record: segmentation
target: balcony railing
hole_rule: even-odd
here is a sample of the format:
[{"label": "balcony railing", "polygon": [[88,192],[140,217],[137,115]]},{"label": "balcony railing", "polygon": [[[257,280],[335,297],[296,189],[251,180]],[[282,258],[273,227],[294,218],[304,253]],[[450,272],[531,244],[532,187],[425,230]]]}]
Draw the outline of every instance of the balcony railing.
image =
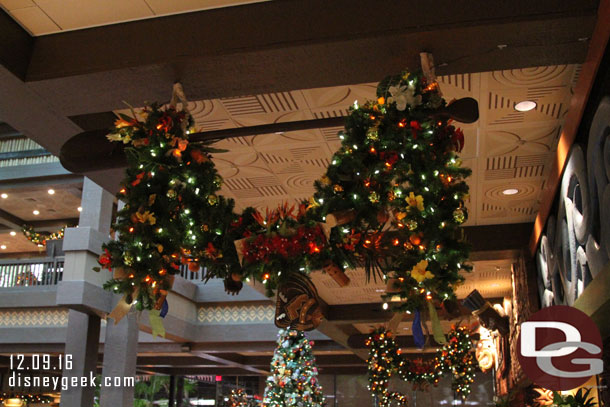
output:
[{"label": "balcony railing", "polygon": [[35,286],[40,286],[57,285],[62,279],[64,264],[64,257],[57,257],[55,258],[21,259],[15,260],[0,260],[0,288],[5,288]]}]

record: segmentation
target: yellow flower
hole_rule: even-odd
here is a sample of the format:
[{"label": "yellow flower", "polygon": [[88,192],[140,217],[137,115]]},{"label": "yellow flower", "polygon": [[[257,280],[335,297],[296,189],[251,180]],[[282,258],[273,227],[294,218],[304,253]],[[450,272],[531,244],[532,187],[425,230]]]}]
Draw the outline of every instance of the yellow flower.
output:
[{"label": "yellow flower", "polygon": [[410,192],[409,196],[405,199],[408,205],[412,207],[416,207],[419,211],[423,211],[424,209],[424,200],[422,196],[420,195],[415,196],[413,192]]},{"label": "yellow flower", "polygon": [[434,274],[427,270],[426,269],[428,265],[428,260],[422,260],[414,266],[410,273],[411,277],[415,279],[419,284],[426,279],[434,278]]},{"label": "yellow flower", "polygon": [[156,219],[154,215],[154,214],[149,211],[146,211],[143,213],[138,212],[135,214],[137,219],[139,223],[144,223],[148,222],[150,225],[154,225],[156,223]]}]

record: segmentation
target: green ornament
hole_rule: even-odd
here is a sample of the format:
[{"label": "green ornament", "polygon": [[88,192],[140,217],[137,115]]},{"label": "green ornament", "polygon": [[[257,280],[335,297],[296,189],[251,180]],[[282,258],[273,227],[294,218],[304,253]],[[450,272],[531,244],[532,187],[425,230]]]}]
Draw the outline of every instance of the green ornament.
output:
[{"label": "green ornament", "polygon": [[176,198],[177,194],[175,190],[171,189],[169,189],[166,194],[167,197],[171,199],[172,199]]},{"label": "green ornament", "polygon": [[455,219],[456,223],[461,224],[465,221],[466,216],[464,211],[460,207],[453,212],[454,221]]},{"label": "green ornament", "polygon": [[418,225],[417,221],[413,220],[408,220],[406,223],[408,230],[412,231],[416,229],[417,229]]},{"label": "green ornament", "polygon": [[369,200],[373,203],[378,203],[380,199],[380,197],[378,193],[374,191],[369,195]]},{"label": "green ornament", "polygon": [[215,230],[215,234],[218,235],[222,235],[222,229],[218,228],[216,229]]},{"label": "green ornament", "polygon": [[212,194],[208,196],[208,203],[211,205],[216,205],[218,202],[218,197],[216,195]]}]

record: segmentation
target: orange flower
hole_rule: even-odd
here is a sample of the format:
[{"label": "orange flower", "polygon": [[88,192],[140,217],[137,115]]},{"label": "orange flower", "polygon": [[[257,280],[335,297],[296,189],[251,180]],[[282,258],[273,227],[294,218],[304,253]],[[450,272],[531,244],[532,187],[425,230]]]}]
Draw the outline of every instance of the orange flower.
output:
[{"label": "orange flower", "polygon": [[193,160],[199,164],[201,164],[204,162],[209,161],[208,157],[200,150],[196,149],[192,149],[194,150],[191,150],[190,154]]}]

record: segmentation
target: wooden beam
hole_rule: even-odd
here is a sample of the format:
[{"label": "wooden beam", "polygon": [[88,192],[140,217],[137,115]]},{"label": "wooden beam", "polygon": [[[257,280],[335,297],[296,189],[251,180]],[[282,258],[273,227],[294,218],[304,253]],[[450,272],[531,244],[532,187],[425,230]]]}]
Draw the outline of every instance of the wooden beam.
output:
[{"label": "wooden beam", "polygon": [[221,365],[224,365],[230,367],[238,368],[254,373],[264,375],[268,375],[270,374],[268,370],[256,368],[243,363],[242,364],[239,356],[232,357],[223,354],[222,357],[217,354],[211,354],[203,352],[197,351],[192,351],[191,353],[201,358],[215,362]]},{"label": "wooden beam", "polygon": [[540,207],[529,242],[529,249],[532,256],[535,254],[539,240],[553,205],[567,158],[572,145],[577,135],[586,105],[601,62],[607,47],[610,36],[610,0],[600,0],[597,14],[598,18],[593,31],[585,61],[581,66],[578,82],[574,88],[562,129],[556,153],[551,167],[551,171],[544,185]]}]

